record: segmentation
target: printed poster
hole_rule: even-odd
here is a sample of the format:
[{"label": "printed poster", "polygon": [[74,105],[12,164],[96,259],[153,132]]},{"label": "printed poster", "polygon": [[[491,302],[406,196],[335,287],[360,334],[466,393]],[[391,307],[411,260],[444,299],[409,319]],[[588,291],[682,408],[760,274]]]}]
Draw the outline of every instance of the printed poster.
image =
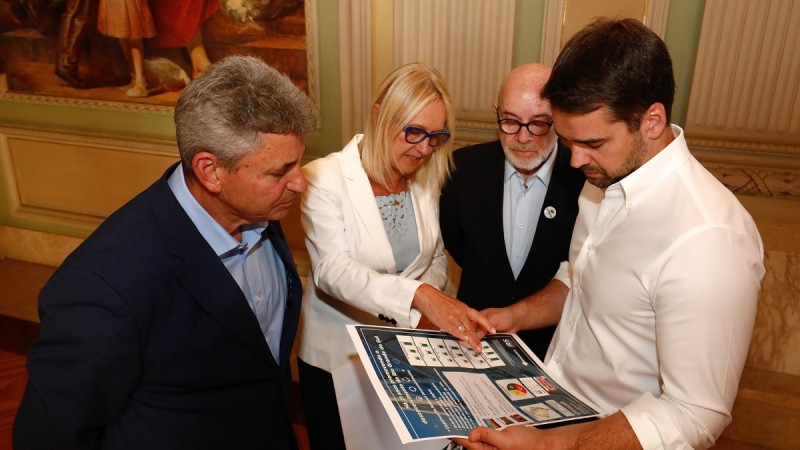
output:
[{"label": "printed poster", "polygon": [[403,443],[451,437],[466,437],[474,427],[483,426],[499,429],[514,425],[535,426],[594,417],[599,413],[564,389],[543,370],[543,365],[515,334],[486,335],[481,343],[482,353],[477,355],[467,343],[459,341],[446,332],[360,325],[347,325],[348,329],[371,382]]}]

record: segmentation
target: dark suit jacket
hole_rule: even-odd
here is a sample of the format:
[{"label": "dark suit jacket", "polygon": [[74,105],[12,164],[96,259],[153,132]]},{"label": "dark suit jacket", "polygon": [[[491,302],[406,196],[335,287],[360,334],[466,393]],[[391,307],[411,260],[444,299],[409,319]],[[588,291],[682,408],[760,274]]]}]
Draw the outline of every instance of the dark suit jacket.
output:
[{"label": "dark suit jacket", "polygon": [[[457,297],[477,310],[507,306],[539,290],[551,280],[561,261],[567,260],[571,235],[578,210],[577,199],[585,180],[581,171],[570,167],[570,150],[559,144],[552,176],[539,217],[536,233],[527,259],[516,281],[506,254],[503,227],[503,182],[505,157],[499,140],[458,149],[454,154],[455,171],[443,190],[440,202],[440,224],[445,247],[462,270]],[[545,355],[555,327],[540,330],[522,331],[518,334],[541,359]],[[545,207],[554,207],[556,216],[548,219],[544,214]]]},{"label": "dark suit jacket", "polygon": [[107,449],[284,449],[297,447],[288,416],[288,394],[291,381],[289,358],[300,312],[301,284],[278,222],[271,222],[269,237],[287,268],[288,296],[280,349],[280,365],[274,360],[257,321],[240,288],[176,200],[166,182],[175,165],[162,178],[108,218],[58,269],[39,295],[39,312],[42,323],[41,334],[28,354],[29,382],[14,425],[14,449],[102,448]]}]

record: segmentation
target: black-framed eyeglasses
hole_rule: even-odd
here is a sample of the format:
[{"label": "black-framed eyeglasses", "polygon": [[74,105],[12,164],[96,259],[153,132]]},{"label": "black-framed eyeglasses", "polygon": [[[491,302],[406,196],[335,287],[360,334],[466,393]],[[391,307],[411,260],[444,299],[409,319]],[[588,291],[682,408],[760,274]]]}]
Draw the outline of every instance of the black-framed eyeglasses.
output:
[{"label": "black-framed eyeglasses", "polygon": [[524,126],[528,131],[529,133],[535,136],[542,136],[548,133],[553,123],[552,121],[550,122],[537,120],[533,120],[526,123],[522,123],[516,119],[498,119],[497,122],[501,131],[507,134],[517,134]]},{"label": "black-framed eyeglasses", "polygon": [[405,141],[411,144],[415,144],[420,143],[427,138],[431,147],[438,147],[444,144],[450,137],[450,133],[446,130],[429,133],[429,132],[423,129],[409,125],[403,129]]}]

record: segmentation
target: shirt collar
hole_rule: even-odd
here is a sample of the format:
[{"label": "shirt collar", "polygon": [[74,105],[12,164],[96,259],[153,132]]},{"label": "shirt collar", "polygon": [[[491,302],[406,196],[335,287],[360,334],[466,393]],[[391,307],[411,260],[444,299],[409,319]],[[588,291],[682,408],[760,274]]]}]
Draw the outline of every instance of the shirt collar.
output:
[{"label": "shirt collar", "polygon": [[178,165],[168,180],[168,184],[179,203],[202,235],[219,257],[239,248],[244,243],[251,245],[259,240],[268,223],[253,224],[242,228],[242,243],[236,240],[199,204],[189,190],[185,180],[182,164]]},{"label": "shirt collar", "polygon": [[[557,140],[554,140],[548,157],[536,172],[532,175],[530,179],[539,178],[545,187],[548,187],[553,171],[556,154],[558,150],[557,147]],[[505,158],[504,167],[504,182],[508,182],[511,178],[513,176],[518,173],[517,169]]]},{"label": "shirt collar", "polygon": [[633,206],[639,199],[644,197],[651,190],[657,188],[661,181],[674,171],[691,156],[687,147],[683,130],[678,125],[671,125],[671,131],[675,138],[671,143],[640,167],[617,183],[621,186],[624,194],[627,208]]}]

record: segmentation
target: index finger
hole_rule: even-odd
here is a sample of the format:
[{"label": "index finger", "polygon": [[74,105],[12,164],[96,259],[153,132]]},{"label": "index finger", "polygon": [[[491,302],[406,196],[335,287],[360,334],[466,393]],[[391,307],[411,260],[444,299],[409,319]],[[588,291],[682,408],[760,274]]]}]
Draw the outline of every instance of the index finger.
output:
[{"label": "index finger", "polygon": [[467,312],[467,317],[475,322],[483,328],[489,334],[496,333],[496,329],[492,325],[488,318],[478,311],[470,308]]}]

